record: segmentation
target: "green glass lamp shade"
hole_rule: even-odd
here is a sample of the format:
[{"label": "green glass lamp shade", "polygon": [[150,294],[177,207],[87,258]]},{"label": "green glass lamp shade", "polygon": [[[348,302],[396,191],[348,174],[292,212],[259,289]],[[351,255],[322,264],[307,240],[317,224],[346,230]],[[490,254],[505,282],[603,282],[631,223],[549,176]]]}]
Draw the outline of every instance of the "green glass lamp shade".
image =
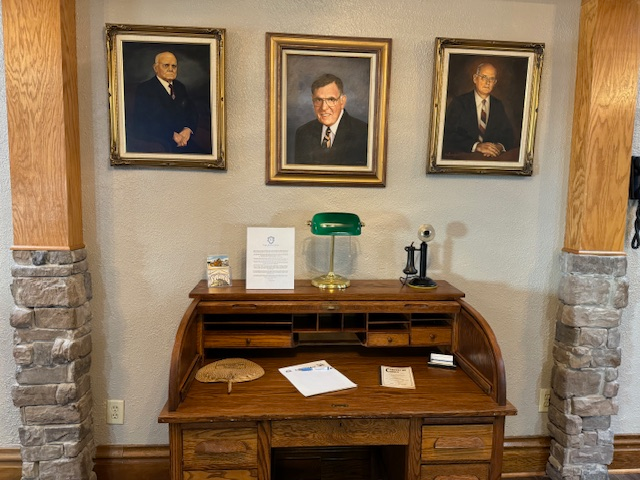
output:
[{"label": "green glass lamp shade", "polygon": [[310,222],[311,232],[316,235],[345,235],[356,236],[361,234],[362,223],[357,215],[352,213],[336,212],[324,212],[315,214]]},{"label": "green glass lamp shade", "polygon": [[312,279],[312,285],[322,289],[342,289],[346,288],[350,285],[350,281],[346,278],[335,274],[333,270],[335,245],[335,236],[355,236],[360,235],[363,224],[357,215],[352,213],[336,212],[325,212],[315,214],[309,224],[311,228],[311,232],[316,235],[331,236],[330,268],[329,273]]}]

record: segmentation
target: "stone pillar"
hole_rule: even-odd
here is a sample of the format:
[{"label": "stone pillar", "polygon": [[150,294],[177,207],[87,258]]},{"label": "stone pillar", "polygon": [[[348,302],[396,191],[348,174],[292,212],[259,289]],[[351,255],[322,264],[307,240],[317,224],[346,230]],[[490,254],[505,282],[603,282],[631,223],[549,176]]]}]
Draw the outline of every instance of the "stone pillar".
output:
[{"label": "stone pillar", "polygon": [[20,434],[23,480],[80,480],[96,478],[92,470],[95,449],[92,430],[92,398],[89,372],[91,360],[91,315],[89,303],[91,296],[91,281],[87,266],[85,249],[68,251],[14,251],[13,281],[11,287],[15,305],[9,321],[14,328],[14,356],[17,368],[16,375],[17,383],[12,390],[13,402],[21,410],[22,424]]},{"label": "stone pillar", "polygon": [[599,256],[562,253],[562,276],[559,295],[561,306],[558,311],[553,355],[552,392],[548,418],[552,445],[546,473],[554,480],[608,480],[608,466],[613,458],[613,433],[610,427],[611,416],[617,414],[618,370],[621,359],[619,328],[622,310],[627,305],[628,283],[626,276],[626,256]]}]

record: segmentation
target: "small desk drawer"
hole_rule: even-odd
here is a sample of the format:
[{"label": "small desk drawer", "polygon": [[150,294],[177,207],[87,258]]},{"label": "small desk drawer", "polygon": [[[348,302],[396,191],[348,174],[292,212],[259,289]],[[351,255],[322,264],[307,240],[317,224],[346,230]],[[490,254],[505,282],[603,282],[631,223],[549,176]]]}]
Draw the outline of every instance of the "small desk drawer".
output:
[{"label": "small desk drawer", "polygon": [[488,480],[489,476],[489,465],[485,463],[472,463],[470,464],[444,464],[440,465],[434,464],[422,465],[420,480]]},{"label": "small desk drawer", "polygon": [[462,461],[490,461],[492,449],[492,436],[493,428],[491,424],[483,425],[425,425],[422,429],[422,462],[441,461],[457,462]]},{"label": "small desk drawer", "polygon": [[183,429],[183,469],[188,470],[208,470],[244,467],[257,468],[257,428],[214,428],[210,429]]},{"label": "small desk drawer", "polygon": [[292,347],[292,335],[290,331],[282,332],[262,332],[258,333],[248,332],[228,332],[224,331],[220,332],[213,331],[209,331],[204,334],[204,348],[244,348],[249,347],[264,348],[288,348]]},{"label": "small desk drawer", "polygon": [[418,345],[431,346],[440,345],[451,345],[452,341],[452,330],[450,326],[432,326],[430,327],[412,327],[411,332],[411,345]]},{"label": "small desk drawer", "polygon": [[367,336],[367,346],[381,347],[382,346],[409,346],[409,332],[404,332],[400,333],[396,332],[372,332],[370,331]]},{"label": "small desk drawer", "polygon": [[271,421],[272,447],[308,447],[364,445],[407,445],[409,441],[409,419],[343,419],[341,420],[293,420]]}]

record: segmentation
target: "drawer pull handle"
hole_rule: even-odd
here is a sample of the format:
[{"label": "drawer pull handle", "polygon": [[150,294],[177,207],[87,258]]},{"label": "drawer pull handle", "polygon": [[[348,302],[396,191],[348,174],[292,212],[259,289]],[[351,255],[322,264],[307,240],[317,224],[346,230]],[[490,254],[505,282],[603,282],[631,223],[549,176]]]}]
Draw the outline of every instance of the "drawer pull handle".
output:
[{"label": "drawer pull handle", "polygon": [[429,337],[432,341],[436,339],[436,335],[432,333],[428,335],[430,336]]},{"label": "drawer pull handle", "polygon": [[248,347],[251,343],[251,338],[246,338],[245,341],[245,342]]},{"label": "drawer pull handle", "polygon": [[203,441],[196,445],[195,452],[199,454],[213,454],[236,453],[249,451],[246,443],[241,441]]},{"label": "drawer pull handle", "polygon": [[392,337],[388,337],[387,340],[388,343],[392,343],[393,342],[393,338]]},{"label": "drawer pull handle", "polygon": [[484,443],[482,439],[478,437],[440,437],[435,441],[434,448],[437,449],[479,449],[485,447]]},{"label": "drawer pull handle", "polygon": [[434,480],[479,480],[477,476],[473,475],[443,475],[439,476],[435,476]]},{"label": "drawer pull handle", "polygon": [[337,310],[339,308],[338,305],[331,304],[327,304],[323,306],[325,310]]}]

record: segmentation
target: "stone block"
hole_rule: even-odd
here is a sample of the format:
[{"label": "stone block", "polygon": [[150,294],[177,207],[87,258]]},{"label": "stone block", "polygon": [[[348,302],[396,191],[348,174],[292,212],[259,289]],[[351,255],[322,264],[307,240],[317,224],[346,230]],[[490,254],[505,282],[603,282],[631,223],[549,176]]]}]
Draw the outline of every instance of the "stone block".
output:
[{"label": "stone block", "polygon": [[572,450],[569,456],[568,463],[579,464],[583,465],[588,464],[602,464],[607,465],[611,463],[613,459],[613,445],[598,445],[600,446],[593,447],[585,446],[579,449]]},{"label": "stone block", "polygon": [[27,425],[50,425],[73,424],[81,423],[91,412],[91,395],[87,393],[79,402],[66,405],[32,406],[23,407],[23,423]]},{"label": "stone block", "polygon": [[31,262],[33,265],[37,265],[39,266],[44,265],[49,262],[48,261],[48,251],[32,251],[31,258]]},{"label": "stone block", "polygon": [[608,429],[606,430],[598,430],[597,432],[598,440],[598,444],[603,445],[613,445],[614,443],[614,433],[612,430]]},{"label": "stone block", "polygon": [[567,366],[572,369],[576,369],[590,367],[592,364],[591,348],[585,347],[579,347],[565,346],[556,342],[553,349],[553,357],[555,361],[562,365]]},{"label": "stone block", "polygon": [[563,305],[562,310],[561,321],[568,326],[579,327],[596,327],[609,328],[616,327],[620,325],[622,311],[619,309],[580,305]]},{"label": "stone block", "polygon": [[67,277],[35,277],[15,278],[12,284],[12,291],[15,303],[19,306],[26,307],[76,307],[85,303],[87,299],[83,275],[71,275]]},{"label": "stone block", "polygon": [[32,264],[32,252],[25,250],[12,250],[12,254],[14,262],[20,265],[28,265]]},{"label": "stone block", "polygon": [[46,426],[44,428],[44,438],[47,443],[58,443],[79,442],[87,437],[91,437],[91,418],[89,417],[82,422],[82,423],[74,425]]},{"label": "stone block", "polygon": [[576,274],[593,275],[622,276],[626,274],[627,266],[627,261],[626,256],[606,256],[594,255],[572,254],[568,253],[564,256],[563,269],[564,273]]},{"label": "stone block", "polygon": [[87,356],[92,350],[91,336],[87,334],[85,336],[71,340],[59,338],[55,340],[52,350],[52,358],[54,362],[59,363],[68,362]]},{"label": "stone block", "polygon": [[72,265],[52,265],[49,264],[40,266],[30,265],[14,265],[11,269],[12,276],[15,278],[24,277],[66,277],[75,273]]},{"label": "stone block", "polygon": [[611,349],[604,349],[593,349],[591,353],[592,357],[592,367],[616,367],[620,366],[621,362],[621,348]]},{"label": "stone block", "polygon": [[84,324],[84,321],[80,322],[82,318],[79,319],[76,310],[83,307],[71,308],[57,307],[55,308],[38,308],[34,309],[35,315],[35,325],[40,328],[61,329],[71,329],[76,328]]},{"label": "stone block", "polygon": [[45,366],[49,366],[53,364],[52,359],[52,349],[55,343],[51,342],[33,342],[32,345],[34,354],[33,361],[35,365]]},{"label": "stone block", "polygon": [[572,407],[570,399],[565,399],[561,398],[552,391],[550,397],[550,405],[552,406],[561,413],[566,414],[571,414],[571,409]]},{"label": "stone block", "polygon": [[585,465],[582,471],[582,480],[609,480],[608,468],[604,465],[596,464],[591,464],[589,465]]},{"label": "stone block", "polygon": [[84,357],[74,361],[70,364],[69,377],[69,381],[75,382],[84,375],[88,374],[90,370],[91,364],[91,357],[88,355]]},{"label": "stone block", "polygon": [[614,308],[625,308],[628,304],[628,292],[629,286],[628,279],[625,277],[615,279],[613,286],[613,290],[611,303]]},{"label": "stone block", "polygon": [[572,398],[573,413],[582,417],[589,417],[611,415],[616,415],[618,412],[618,406],[615,399],[605,397],[601,395],[588,395],[586,396],[576,397]]},{"label": "stone block", "polygon": [[20,442],[22,446],[35,446],[42,445],[46,443],[45,437],[44,428],[39,426],[20,426],[19,429],[19,434]]},{"label": "stone block", "polygon": [[64,449],[63,445],[41,445],[39,446],[26,446],[21,447],[21,456],[23,461],[34,462],[39,462],[58,459],[63,456]]},{"label": "stone block", "polygon": [[16,374],[16,378],[19,384],[24,385],[42,385],[54,383],[62,383],[67,381],[69,374],[67,365],[57,365],[53,366],[34,366],[26,367],[18,366]]},{"label": "stone block", "polygon": [[22,366],[27,366],[32,364],[34,360],[34,356],[33,345],[27,344],[29,345],[18,345],[14,346],[13,352],[13,356],[16,364]]},{"label": "stone block", "polygon": [[15,328],[20,329],[33,327],[34,323],[34,311],[28,308],[14,307],[11,313],[10,318],[10,325]]},{"label": "stone block", "polygon": [[552,386],[556,394],[562,398],[568,398],[574,396],[583,396],[595,394],[599,394],[601,390],[603,371],[596,369],[588,369],[576,370],[557,365],[553,367],[552,376]]},{"label": "stone block", "polygon": [[620,342],[621,338],[620,329],[619,327],[613,328],[607,330],[608,333],[607,336],[606,348],[613,349],[620,347]]},{"label": "stone block", "polygon": [[603,328],[590,328],[586,327],[579,329],[579,333],[578,344],[582,346],[594,347],[596,348],[605,346],[608,339],[608,330]]},{"label": "stone block", "polygon": [[[583,445],[583,436],[581,433],[577,434],[568,434],[558,427],[551,422],[549,422],[548,425],[549,432],[552,438],[557,442],[564,447],[579,448]],[[597,435],[596,438],[597,441]]]},{"label": "stone block", "polygon": [[[579,415],[566,414],[560,411],[551,404],[548,411],[548,419],[550,423],[568,435],[579,435],[582,431],[582,419]],[[553,427],[549,427],[550,431]]]},{"label": "stone block", "polygon": [[569,275],[563,275],[560,281],[559,297],[562,302],[568,305],[592,305],[605,306],[609,304],[609,299],[612,287],[609,279],[605,278],[591,276]]},{"label": "stone block", "polygon": [[22,480],[30,480],[38,478],[39,474],[38,462],[30,462],[22,461]]},{"label": "stone block", "polygon": [[618,379],[618,369],[616,368],[604,368],[604,373],[605,371],[604,377],[605,382],[610,382]]},{"label": "stone block", "polygon": [[618,395],[619,387],[619,385],[617,381],[612,381],[614,382],[606,382],[604,385],[603,390],[603,394],[604,396],[609,398],[614,397]]},{"label": "stone block", "polygon": [[583,435],[584,446],[587,446],[594,447],[598,445],[598,435],[597,431],[583,431],[582,437]]},{"label": "stone block", "polygon": [[51,384],[46,385],[14,385],[12,388],[12,397],[14,405],[18,407],[22,407],[32,405],[49,405],[56,404],[56,393],[58,386]]},{"label": "stone block", "polygon": [[606,430],[610,428],[611,418],[608,414],[603,416],[582,417],[582,427],[584,431]]},{"label": "stone block", "polygon": [[77,391],[77,387],[75,383],[65,383],[57,385],[55,396],[56,404],[63,405],[77,401],[80,397]]},{"label": "stone block", "polygon": [[92,479],[96,477],[92,472],[93,467],[92,454],[91,450],[88,446],[77,457],[65,458],[59,460],[40,462],[40,472],[39,480],[77,480]]},{"label": "stone block", "polygon": [[580,329],[575,327],[570,327],[566,325],[561,322],[556,322],[556,328],[555,339],[556,341],[565,345],[573,346],[578,345],[579,337],[580,333]]}]

